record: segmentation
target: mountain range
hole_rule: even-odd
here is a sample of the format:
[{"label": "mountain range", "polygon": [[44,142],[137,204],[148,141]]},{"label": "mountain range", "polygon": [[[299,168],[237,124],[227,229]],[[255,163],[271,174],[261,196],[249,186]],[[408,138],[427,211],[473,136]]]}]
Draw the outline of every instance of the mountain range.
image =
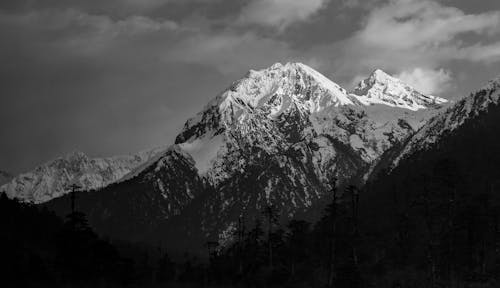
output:
[{"label": "mountain range", "polygon": [[[321,174],[318,170],[325,170],[335,155],[330,155],[335,141],[354,151],[354,162],[371,163],[388,148],[419,128],[440,105],[446,103],[445,99],[424,95],[408,85],[380,70],[376,70],[350,93],[308,66],[298,63],[288,63],[284,65],[277,63],[269,68],[259,71],[250,70],[245,77],[235,82],[226,90],[215,98],[196,116],[188,120],[174,143],[193,159],[200,176],[215,185],[234,174],[236,163],[226,164],[229,157],[244,153],[252,146],[257,146],[269,153],[288,150],[296,143],[307,141],[321,147],[316,152],[316,174]],[[102,158],[90,158],[81,152],[74,152],[36,167],[33,171],[22,173],[0,188],[11,197],[34,203],[42,203],[66,194],[68,184],[76,179],[85,191],[102,188],[119,180],[131,178],[165,152],[166,148],[157,148],[131,155]],[[339,171],[347,176],[351,172]]]},{"label": "mountain range", "polygon": [[374,181],[380,173],[399,169],[399,165],[438,145],[461,128],[464,124],[498,104],[500,80],[491,81],[488,85],[455,103],[450,103],[445,99],[423,94],[410,86],[380,70],[376,70],[351,91],[346,90],[311,68],[301,63],[278,64],[266,69],[248,72],[242,79],[234,82],[205,106],[203,110],[187,121],[172,146],[138,153],[134,155],[92,159],[81,153],[76,152],[43,164],[31,172],[19,175],[0,188],[10,197],[45,205],[63,215],[69,212],[68,184],[77,182],[81,188],[77,195],[78,208],[87,214],[90,222],[99,232],[114,238],[153,243],[157,241],[168,241],[171,246],[189,249],[211,239],[223,243],[231,239],[239,218],[251,223],[262,216],[262,211],[269,206],[274,207],[282,220],[300,217],[312,217],[330,200],[332,179],[337,179],[337,186],[341,189],[349,184],[363,185],[367,181]]},{"label": "mountain range", "polygon": [[330,198],[332,178],[338,179],[338,186],[343,187],[351,183],[362,184],[373,176],[384,163],[398,163],[395,155],[411,154],[413,139],[448,111],[443,107],[451,105],[446,99],[427,95],[380,70],[376,70],[351,91],[346,90],[311,68],[301,63],[276,64],[260,71],[251,70],[241,79],[235,82],[209,102],[202,111],[187,121],[172,146],[129,156],[114,157],[103,159],[91,159],[77,152],[78,157],[68,156],[49,162],[1,187],[8,195],[25,201],[44,204],[62,214],[67,213],[69,207],[66,186],[72,181],[79,180],[83,192],[78,193],[78,207],[88,215],[90,223],[100,232],[109,236],[128,240],[153,242],[159,239],[184,245],[186,236],[198,243],[211,239],[223,242],[230,239],[238,219],[253,221],[261,216],[264,208],[272,204],[284,220],[294,217],[314,214]]},{"label": "mountain range", "polygon": [[[47,208],[68,219],[64,226],[83,227],[87,239],[92,228],[122,250],[149,247],[151,253],[138,253],[138,263],[152,255],[164,257],[171,267],[176,267],[169,258],[182,262],[191,280],[195,274],[191,262],[208,255],[210,262],[201,264],[199,283],[206,283],[206,271],[221,283],[229,283],[245,275],[253,283],[291,283],[297,280],[323,287],[330,277],[325,273],[335,269],[334,287],[362,287],[361,282],[376,286],[407,286],[419,279],[419,287],[443,286],[452,287],[454,283],[477,284],[482,287],[497,287],[500,196],[498,189],[500,133],[500,78],[494,79],[482,88],[455,102],[424,94],[380,70],[376,70],[351,91],[347,91],[308,66],[298,63],[287,63],[248,73],[209,102],[202,111],[187,121],[172,145],[132,155],[91,159],[79,151],[51,161],[22,177],[18,176],[2,187],[9,197],[38,205],[24,205],[2,197],[5,225],[23,231],[4,246],[17,249],[8,259],[14,263],[26,253],[27,242],[37,251],[46,246],[46,232],[62,237],[48,223],[62,225]],[[94,253],[79,249],[78,262]],[[105,250],[116,262],[109,262],[111,268],[124,261]],[[75,238],[71,238],[69,254],[74,256]],[[23,274],[26,261],[16,264]],[[11,220],[19,218],[27,224],[19,225]],[[68,214],[75,202],[77,213]],[[104,259],[100,253],[96,254],[99,264]],[[221,246],[213,251],[213,240]],[[332,195],[334,190],[338,192],[333,203]],[[76,183],[77,192],[69,194]],[[332,254],[325,252],[325,247],[330,247]]]}]

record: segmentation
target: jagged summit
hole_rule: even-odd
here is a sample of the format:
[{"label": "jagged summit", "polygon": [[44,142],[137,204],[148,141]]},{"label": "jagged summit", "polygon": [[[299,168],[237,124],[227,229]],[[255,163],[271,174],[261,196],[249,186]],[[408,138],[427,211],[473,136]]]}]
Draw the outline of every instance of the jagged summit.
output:
[{"label": "jagged summit", "polygon": [[[268,68],[260,70],[250,70],[245,77],[233,83],[230,88],[222,93],[222,98],[221,108],[225,108],[231,105],[249,109],[260,107],[267,105],[274,106],[274,108],[284,110],[293,102],[303,106],[311,112],[316,112],[330,105],[339,106],[339,105],[354,104],[353,100],[347,95],[347,91],[343,88],[312,68],[302,63],[289,63],[283,64],[277,63]],[[275,117],[278,111],[272,111]],[[282,98],[285,94],[285,99],[276,99]]]},{"label": "jagged summit", "polygon": [[398,78],[393,77],[384,71],[378,68],[372,72],[368,78],[373,81],[380,82],[382,82],[395,81],[393,80]]},{"label": "jagged summit", "polygon": [[381,70],[380,68],[373,71],[369,77],[359,83],[352,92],[356,96],[359,101],[365,105],[380,104],[409,109],[414,111],[427,108],[432,107],[446,103],[448,100],[438,97],[424,94],[411,86]]},{"label": "jagged summit", "polygon": [[302,63],[277,63],[268,68],[260,70],[251,70],[241,79],[234,82],[224,91],[216,97],[200,112],[194,117],[187,121],[182,132],[176,139],[176,143],[182,143],[198,137],[207,133],[207,129],[212,130],[224,129],[233,124],[244,122],[257,114],[272,118],[276,118],[288,111],[296,109],[309,114],[319,112],[331,106],[336,107],[344,105],[355,105],[360,103],[352,95],[348,95],[347,91],[312,68]]},{"label": "jagged summit", "polygon": [[[274,154],[278,149],[275,144],[280,141],[278,135],[284,139],[299,138],[311,138],[318,134],[329,134],[334,133],[336,138],[354,147],[353,149],[362,151],[363,157],[372,161],[387,147],[391,145],[386,143],[388,139],[380,140],[387,135],[402,128],[396,123],[400,117],[415,117],[408,114],[403,115],[391,107],[396,107],[411,111],[437,106],[447,100],[422,94],[401,81],[380,70],[375,70],[369,78],[361,82],[354,94],[349,93],[343,88],[312,68],[302,63],[276,63],[268,68],[260,70],[251,70],[241,79],[234,82],[224,91],[216,97],[199,113],[187,121],[175,141],[183,150],[193,157],[200,172],[205,175],[214,165],[214,161],[227,152],[227,142],[235,142],[234,146],[241,145],[241,138],[255,145],[274,139],[264,147]],[[358,114],[362,119],[367,112],[374,118],[361,125],[374,125],[359,133],[364,134],[371,130],[370,135],[363,135],[360,139],[350,135],[357,133],[347,126],[349,122],[362,120],[351,117]],[[392,111],[387,112],[366,110],[372,104],[382,104]],[[418,116],[414,122],[421,126],[422,117]],[[399,138],[408,133],[400,131]],[[372,142],[378,144],[373,147]]]},{"label": "jagged summit", "polygon": [[218,131],[228,128],[235,124],[244,122],[249,118],[259,115],[276,119],[294,109],[309,115],[325,111],[331,112],[329,108],[348,105],[353,106],[369,106],[373,104],[379,104],[406,109],[414,111],[431,107],[435,108],[448,101],[442,98],[426,95],[377,68],[367,79],[360,82],[356,88],[351,93],[312,68],[302,63],[289,63],[284,64],[276,63],[268,68],[260,70],[251,70],[241,79],[236,81],[216,97],[199,113],[187,121],[183,129],[176,139],[177,144],[193,140],[212,131]]}]

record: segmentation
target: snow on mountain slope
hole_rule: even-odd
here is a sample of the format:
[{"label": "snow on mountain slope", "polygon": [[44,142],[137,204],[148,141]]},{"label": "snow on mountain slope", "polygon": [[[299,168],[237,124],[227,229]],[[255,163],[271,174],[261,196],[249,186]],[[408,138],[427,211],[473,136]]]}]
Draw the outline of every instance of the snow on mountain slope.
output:
[{"label": "snow on mountain slope", "polygon": [[194,160],[196,164],[195,165],[201,175],[209,170],[211,163],[217,156],[218,151],[222,148],[224,136],[220,135],[206,135],[203,137],[199,138],[192,141],[183,143],[179,145],[182,150],[190,154]]},{"label": "snow on mountain slope", "polygon": [[370,77],[360,82],[355,88],[352,93],[358,96],[357,99],[366,105],[377,104],[381,104],[414,110],[424,109],[436,105],[440,105],[448,102],[446,99],[422,94],[415,89],[404,83],[402,81],[391,76],[379,69],[376,69],[370,76]]},{"label": "snow on mountain slope", "polygon": [[165,150],[162,148],[155,149],[141,152],[135,155],[128,155],[105,158],[90,158],[81,152],[74,152],[41,165],[29,172],[21,174],[15,177],[9,182],[0,187],[0,191],[4,192],[11,198],[16,198],[26,202],[37,203],[42,203],[70,192],[66,186],[72,181],[77,181],[81,186],[84,191],[100,188],[116,181],[128,174],[135,168],[148,160],[159,152]]},{"label": "snow on mountain slope", "polygon": [[400,154],[393,162],[393,166],[397,164],[400,160],[417,151],[424,150],[431,145],[435,143],[441,138],[459,127],[468,119],[474,118],[480,113],[486,111],[489,105],[498,105],[500,97],[500,77],[491,81],[482,88],[468,96],[461,99],[461,100],[449,107],[443,112],[436,115],[432,118],[416,133],[411,137]]},{"label": "snow on mountain slope", "polygon": [[[308,66],[298,63],[288,63],[284,65],[278,63],[269,68],[258,71],[251,71],[242,79],[235,82],[213,100],[196,116],[188,120],[176,140],[176,144],[195,160],[200,174],[206,178],[216,192],[206,196],[200,208],[204,220],[202,226],[207,233],[230,227],[241,213],[257,216],[259,209],[270,203],[277,203],[283,215],[291,215],[309,208],[323,199],[329,190],[328,184],[333,175],[337,177],[341,184],[363,176],[385,151],[402,142],[424,124],[446,100],[424,95],[398,80],[387,75],[383,78],[380,70],[363,82],[372,85],[363,92],[357,89],[358,94],[350,94],[344,89]],[[383,85],[391,86],[390,90],[376,90]],[[405,94],[396,89],[410,92]],[[370,102],[366,99],[379,99]]]},{"label": "snow on mountain slope", "polygon": [[[426,119],[438,111],[435,101],[425,102],[423,94],[409,93],[401,102],[385,100],[393,96],[380,95],[380,104],[362,102],[366,95],[351,94],[310,67],[299,63],[278,64],[265,69],[249,72],[208,103],[202,111],[186,122],[170,149],[144,161],[124,177],[98,191],[79,194],[79,202],[93,225],[112,235],[125,238],[142,237],[157,241],[160,234],[166,236],[166,241],[183,243],[186,237],[198,235],[200,240],[213,239],[224,240],[242,215],[247,219],[261,217],[263,207],[273,203],[285,219],[309,211],[325,202],[329,194],[331,178],[337,177],[339,186],[363,179],[384,152],[402,143],[425,123]],[[66,197],[48,202],[67,207]],[[402,89],[413,91],[411,87],[398,82]],[[418,110],[407,103],[421,103]],[[172,226],[184,231],[170,231]]]},{"label": "snow on mountain slope", "polygon": [[197,115],[186,122],[183,130],[176,139],[176,143],[184,143],[192,137],[197,137],[206,133],[208,129],[217,130],[238,122],[242,122],[258,110],[268,116],[275,118],[295,105],[302,110],[306,110],[311,113],[320,111],[326,107],[350,104],[353,105],[355,100],[351,96],[347,95],[346,90],[342,88],[311,68],[299,63],[288,63],[284,65],[277,63],[269,68],[258,71],[250,70],[245,77],[235,82],[226,90],[215,98]]},{"label": "snow on mountain slope", "polygon": [[[277,63],[269,68],[258,71],[251,70],[244,78],[233,83],[231,87],[212,100],[201,112],[187,121],[182,132],[178,135],[176,142],[202,164],[196,164],[203,167],[201,172],[210,174],[210,167],[217,167],[217,153],[223,154],[229,153],[230,147],[237,146],[242,139],[261,145],[269,151],[277,152],[280,141],[300,141],[304,139],[312,139],[322,134],[331,136],[361,153],[363,158],[368,162],[373,161],[395,142],[401,140],[414,130],[418,129],[435,109],[424,109],[430,107],[435,108],[447,101],[445,99],[424,95],[413,88],[379,70],[375,71],[369,78],[361,82],[353,95],[313,69],[301,63],[288,63],[284,65]],[[199,146],[204,142],[211,143],[210,148],[201,150]],[[217,180],[221,176],[212,174]],[[229,147],[223,143],[232,143]],[[243,137],[236,139],[235,135]]]},{"label": "snow on mountain slope", "polygon": [[[421,94],[398,80],[392,80],[401,90],[414,92],[407,94],[382,94],[395,89],[377,91],[377,105],[365,99],[375,99],[374,89],[357,90],[358,94],[352,94],[308,66],[298,63],[276,64],[269,68],[250,72],[216,97],[199,113],[187,121],[172,147],[166,151],[161,149],[130,156],[91,159],[80,153],[60,158],[42,165],[31,172],[20,175],[0,189],[12,197],[35,203],[41,203],[68,193],[65,185],[75,177],[82,183],[84,190],[100,189],[89,194],[80,195],[80,201],[88,204],[94,224],[111,229],[124,219],[137,225],[137,230],[116,232],[122,235],[142,232],[140,226],[146,223],[152,227],[157,219],[167,219],[173,215],[182,223],[184,217],[190,218],[205,235],[221,235],[244,213],[250,217],[259,216],[261,209],[270,203],[276,204],[286,218],[309,209],[324,200],[329,190],[329,182],[334,175],[341,185],[362,178],[387,150],[403,141],[417,130],[444,100],[425,101],[434,98]],[[372,75],[365,83],[371,83],[379,88],[381,80]],[[191,215],[183,216],[184,209],[198,213],[196,218]],[[135,208],[133,216],[129,216],[131,207]],[[101,203],[96,208],[91,203]]]}]

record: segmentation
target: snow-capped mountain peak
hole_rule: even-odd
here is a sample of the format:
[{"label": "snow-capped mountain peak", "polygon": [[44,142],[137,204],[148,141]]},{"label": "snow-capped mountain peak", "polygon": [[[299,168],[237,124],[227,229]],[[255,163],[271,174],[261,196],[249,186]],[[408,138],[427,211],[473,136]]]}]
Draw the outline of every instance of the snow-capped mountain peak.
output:
[{"label": "snow-capped mountain peak", "polygon": [[[356,169],[370,165],[385,151],[408,136],[421,126],[427,118],[422,116],[423,112],[433,113],[433,109],[416,113],[415,111],[447,100],[421,94],[399,80],[379,70],[374,71],[370,77],[362,82],[352,95],[343,88],[312,68],[302,63],[276,63],[268,68],[260,70],[251,70],[241,79],[234,82],[206,105],[202,111],[187,121],[175,141],[177,152],[169,151],[185,163],[192,162],[198,175],[207,179],[215,186],[242,173],[265,158],[273,157],[278,166],[292,170],[288,177],[297,187],[306,186],[305,170],[314,174],[320,180],[339,163],[344,166],[335,168],[336,173],[347,179]],[[160,150],[147,151],[132,155],[93,159],[78,151],[41,165],[30,172],[22,174],[0,188],[10,196],[30,202],[41,203],[68,193],[65,187],[74,178],[81,182],[84,190],[99,189],[111,183],[127,182],[152,166],[164,156],[166,146]],[[371,106],[375,102],[383,105]],[[270,187],[278,184],[269,183]]]},{"label": "snow-capped mountain peak", "polygon": [[133,155],[127,155],[104,158],[89,158],[85,153],[78,151],[74,151],[40,165],[33,170],[19,175],[10,180],[0,187],[0,192],[5,192],[10,198],[17,198],[27,202],[38,203],[42,203],[61,196],[70,192],[68,186],[73,182],[77,182],[81,187],[81,189],[86,191],[101,188],[120,179],[132,171],[137,167],[146,162],[157,154],[164,150],[164,148],[156,148],[151,150],[143,151]]},{"label": "snow-capped mountain peak", "polygon": [[302,63],[276,63],[268,68],[260,70],[251,70],[241,79],[234,82],[224,91],[215,98],[199,113],[194,117],[188,120],[183,130],[176,140],[176,143],[184,143],[193,137],[196,138],[205,134],[210,130],[216,131],[220,129],[245,120],[257,114],[271,118],[276,118],[286,112],[296,108],[309,114],[319,112],[329,107],[336,107],[344,105],[355,105],[360,103],[353,96],[348,94],[346,90],[330,80],[312,68]]},{"label": "snow-capped mountain peak", "polygon": [[363,80],[356,86],[352,92],[356,96],[359,101],[365,105],[380,104],[409,109],[415,111],[420,109],[424,109],[435,106],[445,104],[448,100],[438,97],[424,94],[411,86],[381,70],[382,69],[375,69],[369,77]]},{"label": "snow-capped mountain peak", "polygon": [[312,68],[302,63],[287,63],[285,64],[277,63],[266,69],[258,70],[250,70],[245,77],[233,83],[230,88],[223,92],[220,98],[220,107],[223,111],[228,108],[236,109],[241,108],[249,110],[266,106],[269,107],[269,115],[276,116],[288,108],[291,104],[297,104],[311,112],[317,112],[331,105],[337,106],[341,105],[354,104],[352,97],[348,96],[347,91]]},{"label": "snow-capped mountain peak", "polygon": [[[352,95],[343,88],[312,68],[302,63],[276,63],[268,68],[260,70],[251,70],[241,79],[236,81],[214,99],[198,114],[187,121],[175,142],[194,159],[200,173],[205,175],[228,151],[244,142],[250,146],[261,145],[270,152],[274,153],[292,143],[301,139],[311,139],[321,134],[328,134],[356,150],[362,151],[363,158],[368,161],[374,161],[394,140],[385,139],[397,129],[398,140],[409,132],[400,126],[400,116],[404,118],[418,118],[416,122],[423,122],[424,116],[403,114],[394,107],[411,112],[431,107],[438,107],[445,99],[425,95],[399,80],[378,69],[373,72],[370,77],[360,83]],[[389,113],[368,108],[372,104],[381,104],[393,112]],[[353,121],[366,128],[357,127],[358,131],[352,128]],[[385,114],[379,117],[375,114]]]}]

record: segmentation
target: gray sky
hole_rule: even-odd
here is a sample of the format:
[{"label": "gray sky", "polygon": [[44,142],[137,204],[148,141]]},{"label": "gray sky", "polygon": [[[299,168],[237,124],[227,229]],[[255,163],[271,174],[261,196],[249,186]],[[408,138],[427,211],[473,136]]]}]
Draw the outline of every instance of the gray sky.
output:
[{"label": "gray sky", "polygon": [[469,93],[500,73],[500,1],[493,0],[201,0],[1,0],[0,5],[0,162],[0,169],[16,173],[28,170],[40,163],[73,150],[81,150],[93,157],[127,153],[171,143],[186,119],[201,109],[208,101],[248,70],[267,67],[276,62],[297,61],[306,63],[347,88],[376,68],[383,69],[427,92],[453,99]]}]

